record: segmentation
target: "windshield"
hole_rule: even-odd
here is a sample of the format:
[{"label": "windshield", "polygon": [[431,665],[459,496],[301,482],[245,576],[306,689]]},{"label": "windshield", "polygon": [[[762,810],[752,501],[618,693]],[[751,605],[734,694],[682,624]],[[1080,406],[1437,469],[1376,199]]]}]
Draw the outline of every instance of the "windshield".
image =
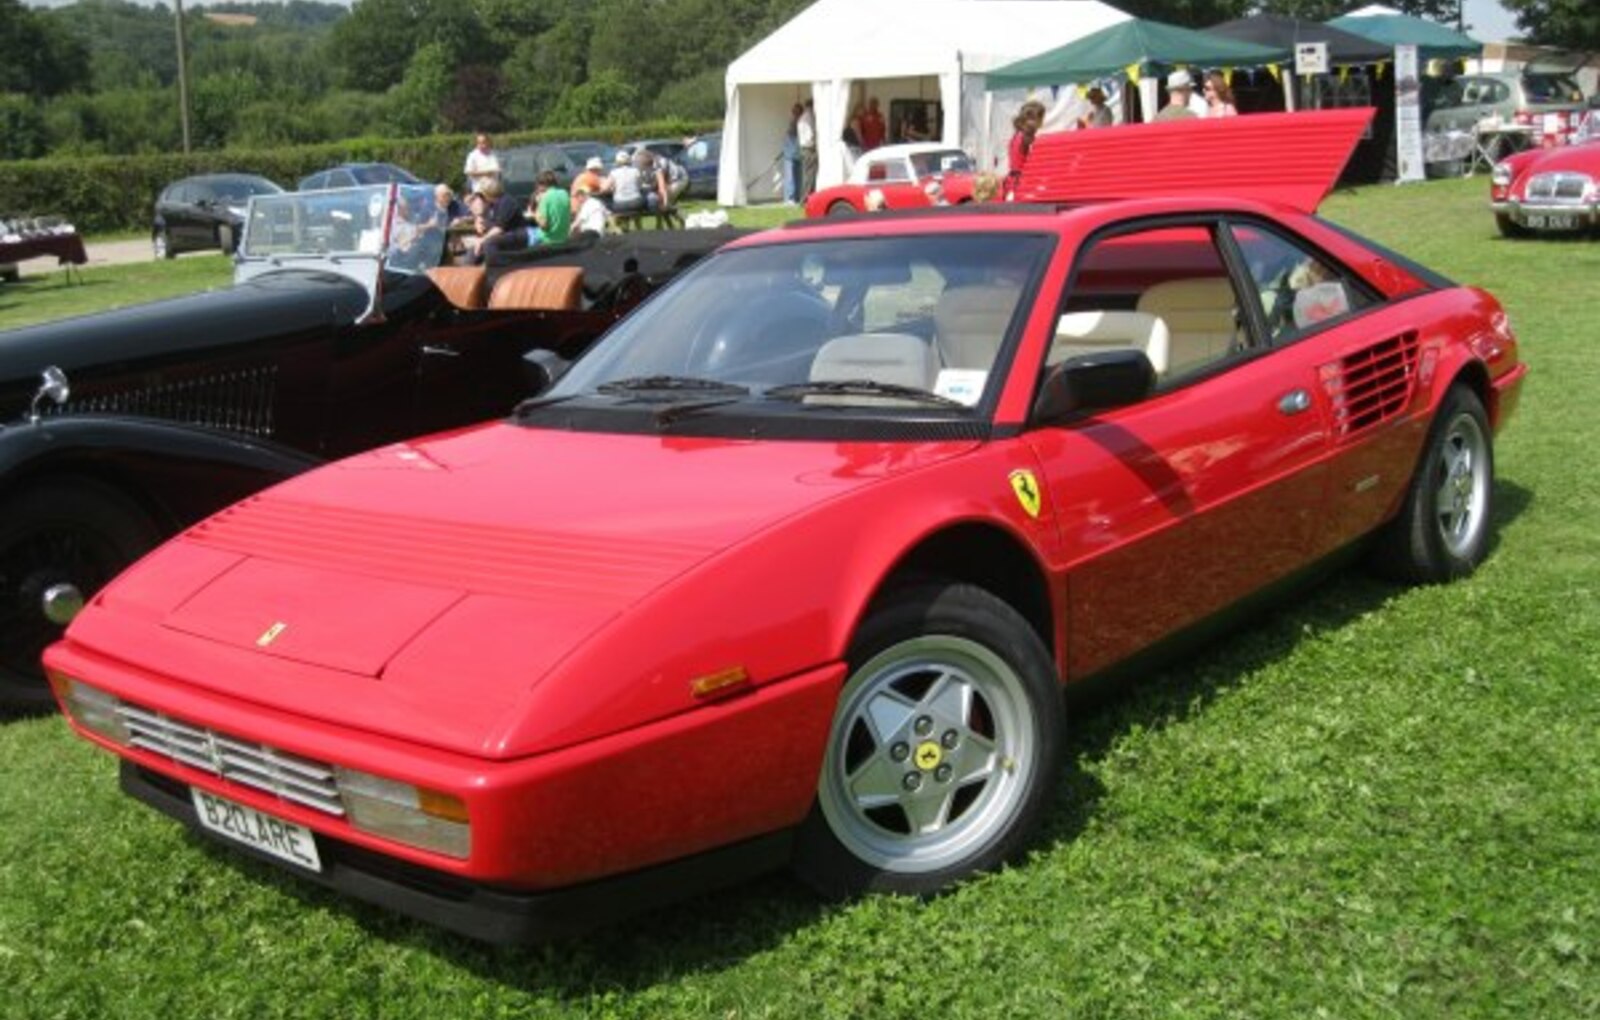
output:
[{"label": "windshield", "polygon": [[915,174],[918,178],[949,173],[963,173],[972,172],[974,166],[969,156],[961,150],[945,150],[941,151],[916,153],[909,157]]},{"label": "windshield", "polygon": [[244,260],[365,256],[382,259],[385,268],[409,274],[439,265],[442,256],[448,219],[437,207],[432,188],[426,185],[395,185],[391,203],[391,185],[381,185],[320,191],[255,195],[251,200],[240,252]]},{"label": "windshield", "polygon": [[1581,103],[1583,99],[1582,91],[1570,76],[1562,74],[1529,74],[1524,76],[1523,81],[1528,103]]},{"label": "windshield", "polygon": [[408,172],[389,164],[371,164],[351,167],[351,173],[359,184],[382,184],[391,182],[409,184],[418,183],[418,179]]},{"label": "windshield", "polygon": [[1034,234],[943,234],[790,243],[721,252],[684,276],[619,325],[553,389],[544,401],[600,396],[625,404],[712,399],[720,405],[739,405],[729,413],[779,414],[835,412],[845,407],[891,417],[913,411],[969,416],[987,392],[1002,344],[1020,318],[1019,310],[1047,255],[1051,239]]}]

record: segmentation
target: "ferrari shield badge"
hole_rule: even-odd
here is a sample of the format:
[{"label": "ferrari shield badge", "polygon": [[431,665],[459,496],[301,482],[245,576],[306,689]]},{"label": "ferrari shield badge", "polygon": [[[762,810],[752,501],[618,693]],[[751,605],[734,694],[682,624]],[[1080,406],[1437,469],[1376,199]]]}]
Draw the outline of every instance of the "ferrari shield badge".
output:
[{"label": "ferrari shield badge", "polygon": [[1030,517],[1037,518],[1041,508],[1041,494],[1036,478],[1030,470],[1018,469],[1010,473],[1009,480],[1012,488],[1021,506]]},{"label": "ferrari shield badge", "polygon": [[281,634],[288,627],[285,622],[279,621],[274,623],[257,638],[256,645],[263,648],[270,646]]}]

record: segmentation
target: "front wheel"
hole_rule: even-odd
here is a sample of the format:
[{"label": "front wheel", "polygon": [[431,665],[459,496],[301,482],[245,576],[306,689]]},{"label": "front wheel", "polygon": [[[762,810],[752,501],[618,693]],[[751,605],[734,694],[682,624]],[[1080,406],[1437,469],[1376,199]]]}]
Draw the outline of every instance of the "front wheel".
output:
[{"label": "front wheel", "polygon": [[827,210],[827,215],[831,217],[850,215],[857,213],[858,211],[848,200],[837,200],[830,205]]},{"label": "front wheel", "polygon": [[42,708],[51,702],[39,660],[45,648],[61,636],[63,625],[50,619],[45,610],[49,592],[61,585],[71,585],[87,599],[159,540],[160,533],[147,514],[119,492],[99,485],[68,479],[43,480],[0,502],[0,704],[23,708]]},{"label": "front wheel", "polygon": [[1374,562],[1381,572],[1408,583],[1442,583],[1471,574],[1487,554],[1493,491],[1492,433],[1481,400],[1468,386],[1455,385],[1448,391],[1430,428],[1420,462],[1415,471],[1399,514],[1380,531]]},{"label": "front wheel", "polygon": [[828,740],[816,803],[797,840],[795,866],[801,877],[824,895],[841,898],[873,890],[921,895],[1008,860],[1025,844],[1050,797],[1063,756],[1064,716],[1054,665],[1039,638],[1014,609],[985,590],[961,583],[910,587],[889,597],[865,622],[850,652],[851,673],[843,687]]},{"label": "front wheel", "polygon": [[1512,239],[1519,239],[1528,236],[1529,232],[1526,228],[1517,223],[1509,215],[1497,213],[1495,217],[1496,226],[1502,236]]},{"label": "front wheel", "polygon": [[169,233],[163,228],[159,228],[153,233],[152,242],[153,257],[158,260],[171,259],[175,257],[176,253],[172,248]]}]

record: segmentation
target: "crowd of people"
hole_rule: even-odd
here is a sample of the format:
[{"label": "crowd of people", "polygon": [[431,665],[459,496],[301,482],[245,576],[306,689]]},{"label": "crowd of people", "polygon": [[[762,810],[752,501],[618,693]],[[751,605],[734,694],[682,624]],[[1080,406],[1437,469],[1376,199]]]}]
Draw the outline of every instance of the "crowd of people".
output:
[{"label": "crowd of people", "polygon": [[449,185],[441,183],[435,188],[435,208],[423,219],[418,229],[445,228],[450,236],[450,251],[459,262],[481,263],[497,253],[521,250],[537,245],[561,243],[582,234],[602,235],[634,227],[642,216],[655,216],[659,225],[682,227],[684,221],[677,207],[690,179],[680,163],[642,147],[616,152],[614,165],[608,168],[600,157],[591,157],[567,186],[552,169],[540,172],[526,202],[506,193],[503,163],[489,135],[479,133],[464,162],[465,198],[458,198]]}]

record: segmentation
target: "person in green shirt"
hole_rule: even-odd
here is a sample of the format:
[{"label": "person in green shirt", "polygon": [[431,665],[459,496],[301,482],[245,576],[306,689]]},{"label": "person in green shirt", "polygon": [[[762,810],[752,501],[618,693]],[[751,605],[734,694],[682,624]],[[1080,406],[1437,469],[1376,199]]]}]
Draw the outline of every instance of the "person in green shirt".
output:
[{"label": "person in green shirt", "polygon": [[535,197],[536,203],[534,217],[538,227],[539,237],[530,237],[530,243],[563,243],[568,240],[571,228],[571,198],[568,192],[560,186],[557,176],[553,171],[545,170],[536,179]]}]

